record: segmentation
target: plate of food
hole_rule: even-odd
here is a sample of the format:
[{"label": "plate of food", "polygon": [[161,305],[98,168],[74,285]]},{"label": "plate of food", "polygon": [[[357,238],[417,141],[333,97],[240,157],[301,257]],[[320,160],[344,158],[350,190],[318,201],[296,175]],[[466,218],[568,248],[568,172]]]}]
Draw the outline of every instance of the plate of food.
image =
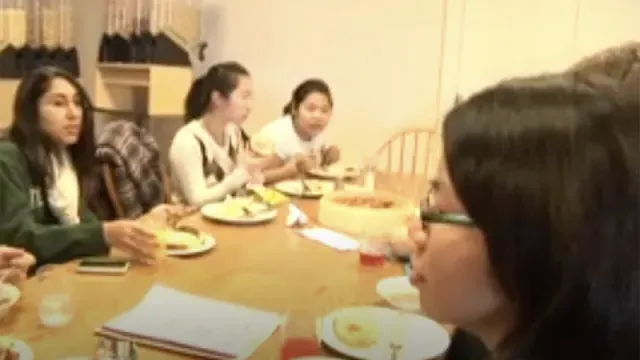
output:
[{"label": "plate of food", "polygon": [[181,226],[176,229],[168,229],[163,231],[161,235],[162,242],[166,249],[166,254],[170,256],[187,256],[199,254],[206,252],[214,248],[216,244],[215,238],[209,234],[204,233],[189,227]]},{"label": "plate of food", "polygon": [[4,318],[8,314],[10,310],[18,301],[21,296],[21,291],[16,286],[6,283],[0,283],[0,318]]},{"label": "plate of food", "polygon": [[288,201],[289,199],[288,197],[277,190],[262,186],[254,186],[249,189],[255,194],[256,198],[257,197],[263,202],[271,206],[277,206],[282,204]]},{"label": "plate of food", "polygon": [[398,360],[419,360],[430,359],[444,353],[448,347],[450,342],[449,334],[445,328],[427,317],[416,314],[403,312],[381,307],[351,307],[336,311],[324,317],[322,326],[321,339],[326,345],[343,354],[358,359],[390,359],[395,350]]},{"label": "plate of food", "polygon": [[358,167],[352,166],[346,166],[338,164],[334,164],[326,166],[315,168],[310,170],[309,174],[319,178],[330,179],[337,179],[341,178],[346,179],[351,179],[356,178],[360,175],[360,171]]},{"label": "plate of food", "polygon": [[33,352],[27,344],[20,340],[13,338],[9,336],[0,336],[0,360],[33,360],[34,356]]},{"label": "plate of food", "polygon": [[306,198],[319,198],[330,192],[334,191],[335,187],[334,183],[330,181],[319,180],[315,179],[301,179],[299,180],[287,180],[279,182],[274,185],[275,189],[287,195]]},{"label": "plate of food", "polygon": [[225,201],[207,204],[201,208],[201,212],[205,218],[231,224],[244,225],[258,224],[270,221],[277,217],[277,210],[273,208],[269,205],[259,201],[251,197],[228,197]]},{"label": "plate of food", "polygon": [[411,284],[408,276],[398,276],[382,279],[377,283],[376,290],[379,296],[396,308],[406,311],[415,312],[419,312],[421,309],[418,289],[414,288]]}]

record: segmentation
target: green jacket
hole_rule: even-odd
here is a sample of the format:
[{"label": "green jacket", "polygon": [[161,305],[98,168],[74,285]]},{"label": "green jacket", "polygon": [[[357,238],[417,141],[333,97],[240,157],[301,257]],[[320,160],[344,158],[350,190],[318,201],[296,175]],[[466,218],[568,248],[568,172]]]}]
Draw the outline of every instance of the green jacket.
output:
[{"label": "green jacket", "polygon": [[43,204],[40,190],[33,185],[34,182],[29,173],[25,156],[13,142],[2,140],[0,144],[0,244],[22,248],[33,254],[37,261],[38,266],[51,263],[63,263],[81,257],[107,254],[109,249],[105,241],[102,229],[102,223],[90,212],[86,206],[82,205],[80,212],[81,223],[73,225],[61,225],[58,219],[49,212]]}]

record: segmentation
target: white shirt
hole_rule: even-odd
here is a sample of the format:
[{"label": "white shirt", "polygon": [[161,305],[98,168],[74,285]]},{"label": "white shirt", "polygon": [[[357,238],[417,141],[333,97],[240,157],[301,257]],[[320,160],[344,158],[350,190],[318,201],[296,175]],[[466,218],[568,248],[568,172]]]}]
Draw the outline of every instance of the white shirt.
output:
[{"label": "white shirt", "polygon": [[[169,160],[175,187],[181,200],[191,205],[201,206],[211,202],[222,200],[229,194],[245,185],[250,177],[245,168],[237,166],[233,159],[229,155],[229,149],[234,148],[241,157],[242,148],[238,128],[230,123],[225,129],[224,145],[220,146],[205,129],[201,120],[194,120],[180,128],[173,138],[169,151]],[[224,178],[220,181],[212,174],[205,177],[205,171],[203,167],[204,160],[199,140],[203,143],[207,162],[214,162],[220,167],[224,174]]]},{"label": "white shirt", "polygon": [[79,213],[79,184],[76,172],[68,152],[65,150],[60,158],[52,156],[53,182],[51,188],[47,190],[49,204],[53,213],[59,220],[63,224],[76,224],[80,222]]},{"label": "white shirt", "polygon": [[295,129],[290,115],[286,115],[264,126],[257,134],[252,137],[251,145],[254,150],[264,155],[276,154],[285,162],[299,154],[312,153],[319,157],[322,151],[328,144],[324,132],[317,135],[308,141],[300,138]]}]

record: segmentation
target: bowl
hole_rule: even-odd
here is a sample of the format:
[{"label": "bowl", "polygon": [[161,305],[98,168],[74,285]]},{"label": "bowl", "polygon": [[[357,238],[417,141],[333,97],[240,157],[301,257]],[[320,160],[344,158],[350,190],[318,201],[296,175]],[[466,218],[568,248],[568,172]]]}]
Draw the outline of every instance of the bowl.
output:
[{"label": "bowl", "polygon": [[21,296],[21,292],[18,288],[13,285],[4,283],[5,284],[0,284],[0,319],[4,318],[8,314],[10,310],[17,302]]},{"label": "bowl", "polygon": [[417,313],[421,311],[419,293],[417,289],[411,285],[408,276],[399,276],[382,279],[378,282],[376,288],[377,294],[394,307],[400,310]]}]

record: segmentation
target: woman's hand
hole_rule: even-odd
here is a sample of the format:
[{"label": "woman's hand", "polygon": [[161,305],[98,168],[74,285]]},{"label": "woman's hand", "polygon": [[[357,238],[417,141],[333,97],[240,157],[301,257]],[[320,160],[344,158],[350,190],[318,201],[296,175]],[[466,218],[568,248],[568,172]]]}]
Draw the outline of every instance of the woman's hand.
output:
[{"label": "woman's hand", "polygon": [[248,182],[249,187],[250,186],[260,186],[264,185],[265,181],[265,176],[263,172],[261,171],[256,171],[252,173],[250,173],[250,178]]},{"label": "woman's hand", "polygon": [[13,267],[20,270],[26,274],[30,268],[35,265],[36,261],[35,257],[31,254],[25,251],[23,251],[22,255],[17,256],[12,259],[10,263]]},{"label": "woman's hand", "polygon": [[0,280],[1,278],[3,283],[11,284],[15,286],[18,286],[26,280],[27,276],[27,272],[21,269],[17,268],[8,268],[0,270]]},{"label": "woman's hand", "polygon": [[153,208],[149,213],[145,215],[164,223],[169,226],[173,226],[181,219],[194,213],[198,210],[198,207],[179,204],[160,204]]},{"label": "woman's hand", "polygon": [[35,260],[34,256],[22,249],[0,245],[0,269],[8,267],[17,267],[26,271],[35,264],[36,260]]},{"label": "woman's hand", "polygon": [[28,271],[36,262],[35,256],[21,249],[4,246],[0,246],[0,278],[4,279],[4,282],[17,285],[26,279]]},{"label": "woman's hand", "polygon": [[262,158],[251,156],[251,154],[245,151],[240,153],[237,162],[238,166],[246,170],[249,176],[248,184],[253,185],[263,185],[265,180],[263,172],[266,166],[266,160]]},{"label": "woman's hand", "polygon": [[341,155],[340,150],[337,146],[333,145],[323,149],[322,154],[322,165],[325,166],[331,165],[339,161]]},{"label": "woman's hand", "polygon": [[159,244],[155,234],[141,227],[137,221],[129,220],[118,220],[116,221],[104,223],[103,228],[104,236],[109,246],[123,251],[133,256],[138,260],[145,263],[154,263],[159,248]]},{"label": "woman's hand", "polygon": [[317,159],[313,154],[309,153],[310,154],[298,154],[294,159],[296,167],[299,173],[305,173],[317,167],[318,167],[318,163]]}]

